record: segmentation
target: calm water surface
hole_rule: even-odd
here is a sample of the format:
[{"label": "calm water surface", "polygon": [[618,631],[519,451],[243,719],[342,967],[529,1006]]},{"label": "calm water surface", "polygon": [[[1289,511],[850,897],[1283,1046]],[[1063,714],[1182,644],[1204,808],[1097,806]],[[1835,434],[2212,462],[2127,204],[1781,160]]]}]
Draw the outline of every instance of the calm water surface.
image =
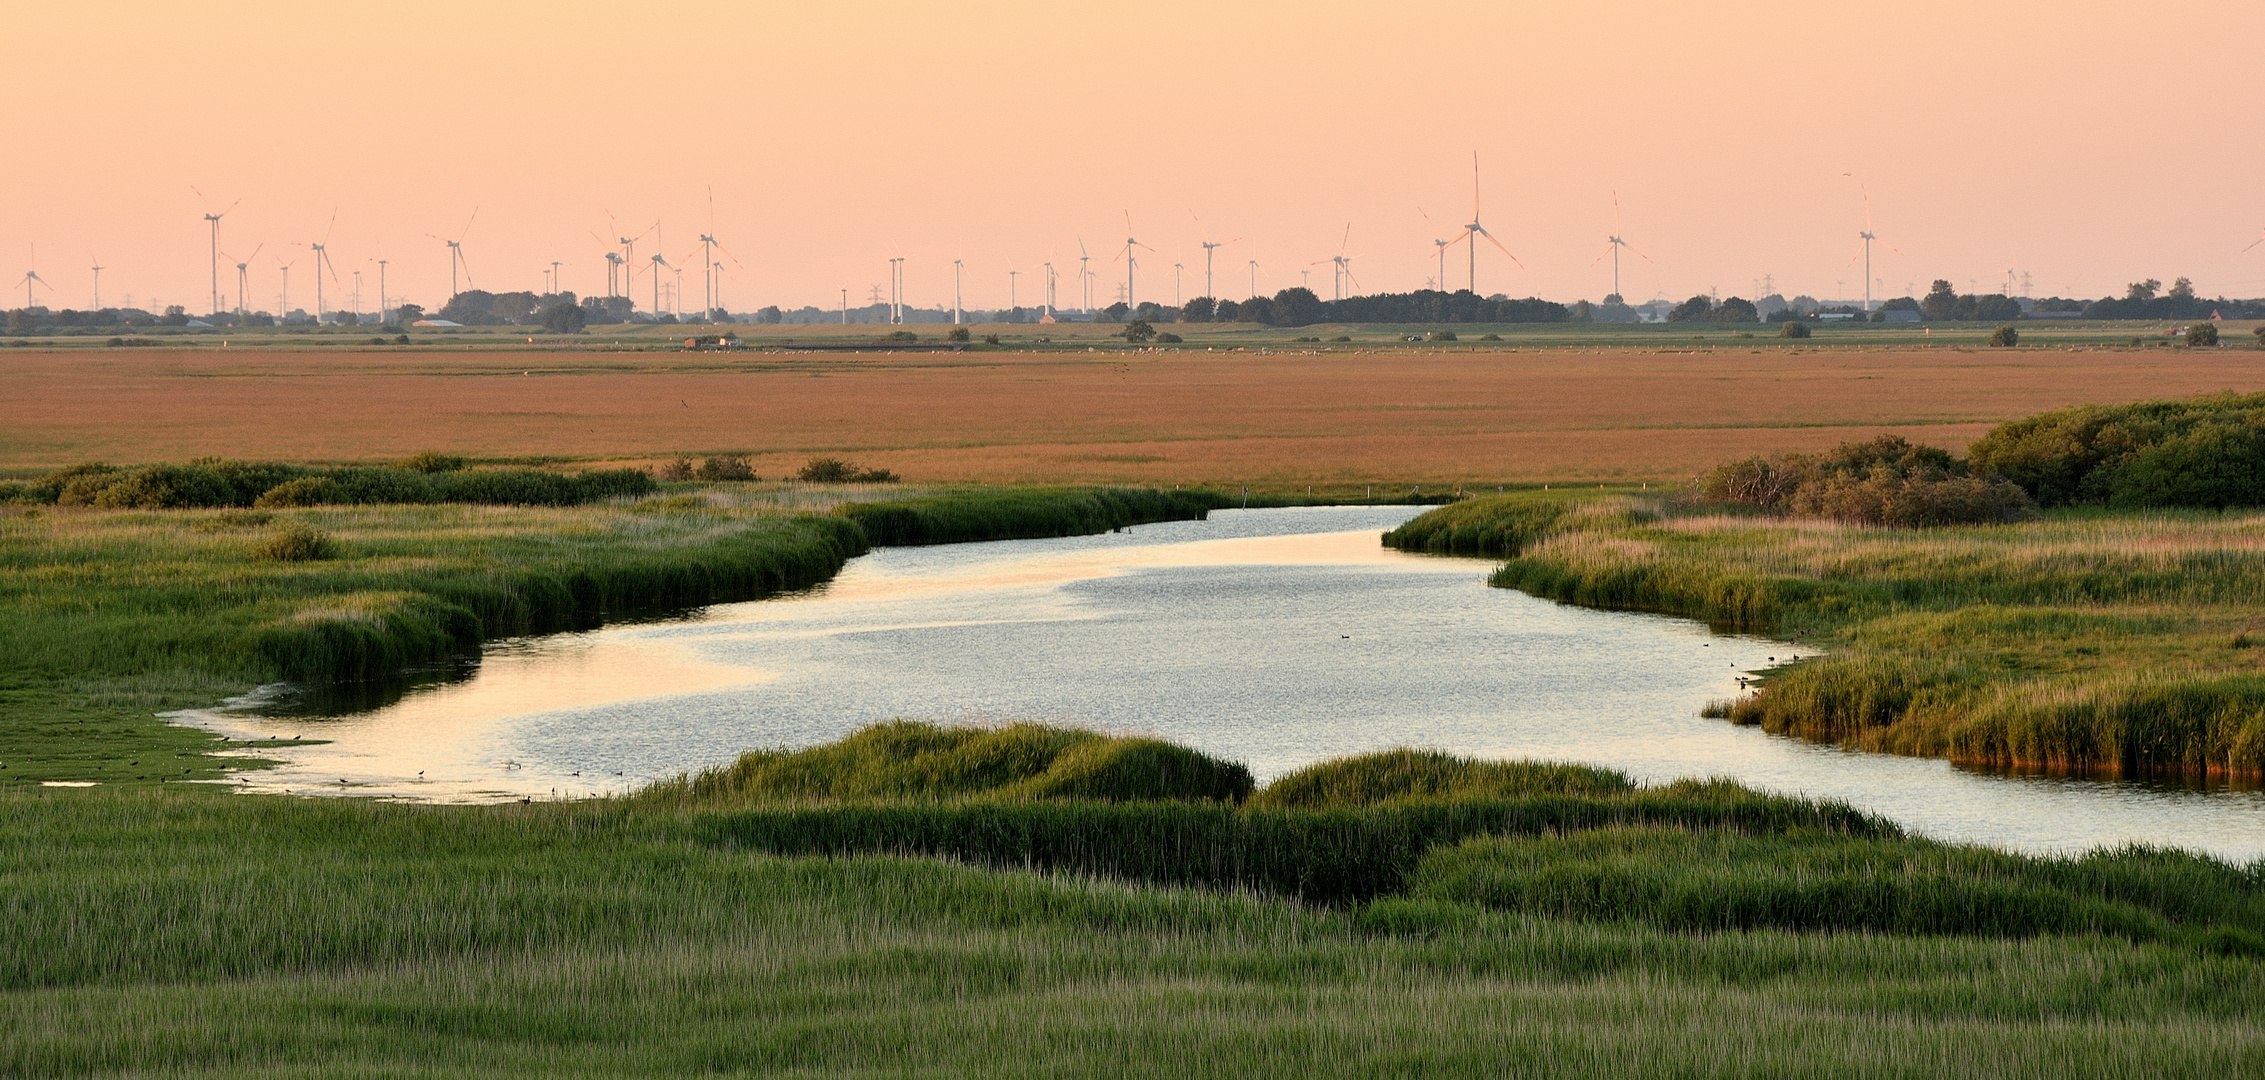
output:
[{"label": "calm water surface", "polygon": [[1408,744],[1479,756],[1557,759],[1613,766],[1645,781],[1723,774],[1761,788],[1844,800],[1936,837],[2035,851],[2066,851],[2135,841],[2186,846],[2245,861],[2265,856],[2265,798],[2259,792],[1975,773],[1942,762],[1831,750],[1697,717],[1700,704],[1736,693],[1735,676],[1792,656],[1797,645],[1717,634],[1687,620],[1571,608],[1483,584],[1491,562],[1405,555],[1380,548],[1376,536],[1416,510],[1380,507],[1234,511],[1092,537],[879,550],[856,560],[829,586],[793,597],[714,607],[682,620],[496,643],[468,678],[426,686],[382,708],[335,717],[292,717],[270,693],[180,718],[235,735],[329,741],[275,752],[289,764],[238,778],[243,788],[461,801],[615,793],[761,747],[799,747],[834,740],[866,724],[899,716],[960,723],[1030,719],[1161,737],[1247,763],[1261,781],[1320,759]]}]

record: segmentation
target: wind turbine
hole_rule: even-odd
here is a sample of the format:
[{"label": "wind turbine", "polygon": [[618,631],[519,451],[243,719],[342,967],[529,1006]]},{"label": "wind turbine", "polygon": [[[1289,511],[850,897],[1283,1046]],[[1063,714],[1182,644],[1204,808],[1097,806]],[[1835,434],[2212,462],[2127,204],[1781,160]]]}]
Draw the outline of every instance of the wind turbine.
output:
[{"label": "wind turbine", "polygon": [[[26,310],[36,306],[33,296],[33,288],[35,284],[42,287],[49,287],[52,294],[52,286],[33,269],[28,269],[19,282],[25,287],[27,296]],[[32,262],[36,265],[36,246],[32,250]]]},{"label": "wind turbine", "polygon": [[381,325],[390,325],[392,321],[388,304],[387,279],[387,268],[390,260],[377,258],[376,262],[379,269],[380,285],[380,317],[379,321]]},{"label": "wind turbine", "polygon": [[1474,209],[1471,221],[1452,243],[1470,242],[1468,290],[1476,296],[1475,279],[1475,257],[1476,237],[1483,236],[1523,270],[1523,263],[1483,226],[1480,219],[1479,170],[1477,154],[1474,150],[1473,159],[1474,187]]},{"label": "wind turbine", "polygon": [[[1126,264],[1126,285],[1125,302],[1128,309],[1138,308],[1134,293],[1134,280],[1137,263],[1134,252],[1136,248],[1155,250],[1128,235],[1122,256]],[[1132,231],[1128,209],[1125,213],[1128,234]]]},{"label": "wind turbine", "polygon": [[1181,282],[1183,267],[1182,263],[1175,261],[1173,267],[1175,274],[1174,280],[1175,290],[1174,294],[1175,298],[1174,307],[1184,307]]},{"label": "wind turbine", "polygon": [[240,324],[248,311],[248,265],[265,248],[263,244],[256,248],[252,256],[235,263],[238,274],[238,301],[237,312]]},{"label": "wind turbine", "polygon": [[102,309],[100,295],[99,276],[103,267],[96,265],[92,267],[93,273],[93,307],[97,312]]},{"label": "wind turbine", "polygon": [[467,258],[464,256],[461,245],[477,217],[478,207],[475,208],[457,239],[452,240],[433,234],[427,234],[430,238],[440,240],[448,247],[450,254],[451,284],[451,301],[461,291],[458,282],[458,267],[462,268],[464,282],[471,283],[472,277]]},{"label": "wind turbine", "polygon": [[323,275],[326,267],[335,283],[337,279],[334,266],[327,253],[326,244],[335,227],[336,209],[322,241],[307,245],[315,256],[315,273],[318,305],[315,315],[317,324],[320,324],[325,313],[325,307],[323,287]]},{"label": "wind turbine", "polygon": [[[1206,295],[1216,300],[1216,294],[1213,290],[1213,253],[1217,249],[1239,241],[1239,237],[1222,242],[1200,241],[1205,251],[1206,261],[1205,269]],[[1189,212],[1201,227],[1201,220],[1191,208]]]},{"label": "wind turbine", "polygon": [[[1332,263],[1333,270],[1333,300],[1341,300],[1345,298],[1345,284],[1352,276],[1350,265],[1352,257],[1344,251],[1348,242],[1351,223],[1348,223],[1340,245],[1340,252],[1329,259],[1313,261],[1309,266],[1317,266],[1324,262]],[[1357,280],[1353,280],[1353,284],[1357,285]]]},{"label": "wind turbine", "polygon": [[[211,274],[212,311],[216,313],[220,310],[220,298],[217,274],[219,252],[217,246],[217,238],[218,226],[222,218],[240,203],[240,198],[218,213],[207,213],[203,215],[210,228]],[[192,190],[203,200],[202,192],[193,186]]]},{"label": "wind turbine", "polygon": [[673,269],[662,254],[656,253],[649,257],[652,264],[652,282],[654,299],[652,309],[656,317],[663,312],[659,297],[660,275],[659,270],[665,267]]},{"label": "wind turbine", "polygon": [[1621,235],[1621,221],[1620,210],[1616,189],[1614,193],[1615,221],[1613,233],[1608,236],[1607,248],[1591,264],[1592,268],[1608,254],[1612,257],[1614,264],[1614,279],[1613,298],[1618,301],[1622,299],[1621,280],[1620,253],[1623,248],[1638,255],[1647,262],[1654,262],[1639,250],[1635,249],[1625,241]]},{"label": "wind turbine", "polygon": [[2245,253],[2261,244],[2265,244],[2265,230],[2261,230],[2261,234],[2259,239],[2244,247],[2241,252]]},{"label": "wind turbine", "polygon": [[1016,269],[1009,269],[1010,283],[1010,316],[1019,320],[1019,305],[1017,299],[1016,283],[1020,271]]},{"label": "wind turbine", "polygon": [[[1860,180],[1859,184],[1865,211],[1865,226],[1859,235],[1863,243],[1860,255],[1865,269],[1863,310],[1868,313],[1872,310],[1872,245],[1878,238],[1873,229],[1872,215],[1866,186]],[[1887,244],[1891,251],[1902,253],[1891,244]],[[1851,263],[1856,262],[1856,257],[1852,257]]]},{"label": "wind turbine", "polygon": [[1249,293],[1247,299],[1255,299],[1256,295],[1255,286],[1255,277],[1256,271],[1259,267],[1259,261],[1254,257],[1248,261],[1250,278]]},{"label": "wind turbine", "polygon": [[960,325],[962,321],[962,279],[964,264],[961,259],[954,259],[954,296],[953,325]]},{"label": "wind turbine", "polygon": [[1043,315],[1049,317],[1053,315],[1056,305],[1058,273],[1054,265],[1050,260],[1043,264],[1045,275],[1045,303]]},{"label": "wind turbine", "polygon": [[288,313],[288,274],[293,262],[283,262],[279,257],[280,288],[277,315],[279,325],[283,322]]},{"label": "wind turbine", "polygon": [[[1438,271],[1434,284],[1438,291],[1446,292],[1444,280],[1444,258],[1447,248],[1453,245],[1453,241],[1436,238],[1432,241],[1435,245],[1438,262]],[[1427,213],[1418,205],[1418,214],[1425,219],[1428,225],[1432,222]]]},{"label": "wind turbine", "polygon": [[1080,257],[1079,278],[1081,286],[1082,304],[1080,311],[1090,313],[1091,307],[1091,298],[1090,275],[1088,268],[1090,257],[1081,237],[1079,237]]}]

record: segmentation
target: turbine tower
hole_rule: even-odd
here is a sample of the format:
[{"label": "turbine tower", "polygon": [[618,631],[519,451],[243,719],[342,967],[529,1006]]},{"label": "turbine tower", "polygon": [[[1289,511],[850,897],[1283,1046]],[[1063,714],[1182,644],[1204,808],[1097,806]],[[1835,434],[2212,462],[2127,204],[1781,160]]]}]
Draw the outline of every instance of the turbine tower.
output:
[{"label": "turbine tower", "polygon": [[103,267],[99,265],[92,266],[93,274],[93,306],[96,311],[100,311],[102,307],[100,295],[99,275]]},{"label": "turbine tower", "polygon": [[1081,312],[1090,313],[1091,303],[1090,273],[1088,269],[1090,255],[1079,236],[1080,258],[1079,277],[1082,293]]},{"label": "turbine tower", "polygon": [[[1865,224],[1859,235],[1862,242],[1862,248],[1859,254],[1864,266],[1863,310],[1868,313],[1872,310],[1872,244],[1879,239],[1874,230],[1867,188],[1860,180],[1860,191],[1863,199],[1865,214]],[[1891,251],[1902,253],[1891,244],[1887,244]],[[1856,262],[1856,257],[1852,257],[1850,263]]]},{"label": "turbine tower", "polygon": [[[1205,273],[1206,296],[1216,300],[1217,296],[1213,289],[1213,253],[1217,249],[1239,241],[1239,237],[1222,242],[1200,241],[1206,256]],[[1189,212],[1201,227],[1201,220],[1191,208]]]},{"label": "turbine tower", "polygon": [[1476,296],[1475,275],[1476,238],[1483,236],[1522,269],[1524,264],[1484,227],[1480,218],[1479,175],[1478,157],[1474,150],[1473,159],[1474,189],[1474,206],[1472,220],[1452,243],[1470,242],[1468,289]]},{"label": "turbine tower", "polygon": [[1056,307],[1058,273],[1054,265],[1050,260],[1043,264],[1045,275],[1045,297],[1043,315],[1051,317]]},{"label": "turbine tower", "polygon": [[52,287],[33,269],[29,269],[19,281],[26,289],[27,300],[25,306],[27,310],[36,306],[33,295],[33,288],[35,284],[42,287],[49,287],[52,294]]},{"label": "turbine tower", "polygon": [[468,284],[472,282],[472,277],[467,259],[462,252],[462,240],[467,236],[477,216],[479,208],[475,207],[464,228],[460,232],[458,238],[453,240],[433,234],[427,234],[430,238],[440,240],[448,247],[450,255],[451,287],[451,302],[460,291],[458,279],[458,269],[462,267],[463,281]]},{"label": "turbine tower", "polygon": [[236,310],[240,325],[248,313],[248,266],[265,246],[256,247],[253,255],[235,263],[238,274],[238,304]]},{"label": "turbine tower", "polygon": [[[241,202],[240,198],[219,213],[206,212],[203,216],[210,228],[211,290],[213,306],[211,310],[216,313],[220,310],[220,298],[217,273],[219,254],[217,243],[218,226],[222,218]],[[203,194],[192,186],[192,191],[197,193],[201,199]]]},{"label": "turbine tower", "polygon": [[1254,299],[1256,295],[1255,286],[1255,277],[1256,271],[1259,267],[1259,261],[1254,257],[1248,261],[1250,279],[1249,284],[1249,293],[1247,299]]},{"label": "turbine tower", "polygon": [[[1445,286],[1444,271],[1444,259],[1446,251],[1455,241],[1434,238],[1433,242],[1435,246],[1438,263],[1437,275],[1433,283],[1437,290],[1443,293],[1447,291]],[[1423,217],[1427,224],[1431,224],[1431,220],[1422,207],[1418,206],[1419,215]]]},{"label": "turbine tower", "polygon": [[1614,278],[1613,297],[1624,303],[1621,282],[1620,251],[1625,249],[1636,254],[1647,262],[1654,262],[1639,250],[1635,249],[1625,241],[1621,235],[1621,223],[1620,210],[1616,190],[1614,194],[1615,222],[1613,233],[1609,234],[1607,248],[1591,264],[1592,268],[1608,254],[1612,257],[1614,264]]},{"label": "turbine tower", "polygon": [[1343,300],[1346,295],[1345,286],[1348,281],[1357,286],[1357,280],[1353,279],[1350,264],[1353,257],[1346,253],[1345,249],[1348,242],[1351,223],[1348,223],[1340,245],[1340,252],[1329,259],[1312,261],[1308,266],[1317,266],[1324,262],[1332,263],[1333,270],[1333,300]]},{"label": "turbine tower", "polygon": [[964,264],[961,259],[954,259],[954,296],[953,325],[960,325],[962,321],[962,279]]},{"label": "turbine tower", "polygon": [[375,261],[379,267],[380,285],[380,325],[388,325],[392,324],[391,311],[388,303],[387,280],[387,270],[389,259],[379,259]]},{"label": "turbine tower", "polygon": [[[1137,265],[1135,254],[1135,248],[1155,250],[1128,235],[1122,257],[1126,264],[1125,303],[1129,311],[1137,307],[1134,291],[1135,269]],[[1128,209],[1125,213],[1128,234],[1132,231]]]},{"label": "turbine tower", "polygon": [[334,283],[337,279],[334,266],[330,261],[326,247],[328,239],[335,229],[336,209],[322,241],[308,245],[315,258],[314,274],[317,291],[317,310],[315,314],[316,324],[320,324],[325,313],[325,305],[323,287],[323,275],[327,267]]}]

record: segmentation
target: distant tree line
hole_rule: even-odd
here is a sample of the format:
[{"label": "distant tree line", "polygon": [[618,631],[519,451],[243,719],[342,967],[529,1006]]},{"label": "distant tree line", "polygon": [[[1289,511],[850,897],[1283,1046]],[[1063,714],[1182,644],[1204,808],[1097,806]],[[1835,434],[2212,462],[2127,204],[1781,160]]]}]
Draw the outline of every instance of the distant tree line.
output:
[{"label": "distant tree line", "polygon": [[[1365,323],[1514,323],[1567,321],[1572,315],[1569,306],[1533,298],[1514,300],[1501,295],[1482,297],[1467,290],[1450,293],[1431,289],[1402,294],[1378,294],[1325,302],[1309,289],[1294,286],[1269,297],[1254,297],[1241,302],[1200,297],[1188,301],[1176,312],[1180,322],[1251,322],[1265,325],[1300,326],[1328,322]],[[1141,317],[1156,321],[1171,318],[1172,310],[1162,308]]]}]

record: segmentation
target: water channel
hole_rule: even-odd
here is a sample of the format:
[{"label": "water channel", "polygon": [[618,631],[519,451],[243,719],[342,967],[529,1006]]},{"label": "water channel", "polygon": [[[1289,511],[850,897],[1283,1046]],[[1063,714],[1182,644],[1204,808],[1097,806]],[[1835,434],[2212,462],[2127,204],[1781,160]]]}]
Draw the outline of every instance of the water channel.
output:
[{"label": "water channel", "polygon": [[1325,758],[1406,745],[1478,756],[1553,759],[1607,765],[1643,781],[1721,775],[1769,790],[1845,800],[1935,837],[2045,853],[2138,842],[2190,847],[2240,861],[2265,857],[2265,793],[2216,786],[1987,774],[1935,762],[1820,747],[1697,716],[1703,702],[1735,694],[1737,676],[1791,657],[1798,645],[1716,633],[1688,620],[1572,608],[1484,585],[1491,561],[1397,554],[1376,540],[1417,508],[1357,507],[1234,511],[1089,537],[878,550],[854,561],[830,584],[800,595],[707,608],[685,618],[494,643],[479,663],[373,709],[326,716],[278,688],[176,718],[241,738],[305,738],[310,744],[260,752],[287,763],[236,777],[242,789],[464,802],[615,794],[760,747],[800,747],[833,740],[874,721],[905,717],[959,724],[1033,720],[1162,737],[1247,764],[1261,781]]}]

